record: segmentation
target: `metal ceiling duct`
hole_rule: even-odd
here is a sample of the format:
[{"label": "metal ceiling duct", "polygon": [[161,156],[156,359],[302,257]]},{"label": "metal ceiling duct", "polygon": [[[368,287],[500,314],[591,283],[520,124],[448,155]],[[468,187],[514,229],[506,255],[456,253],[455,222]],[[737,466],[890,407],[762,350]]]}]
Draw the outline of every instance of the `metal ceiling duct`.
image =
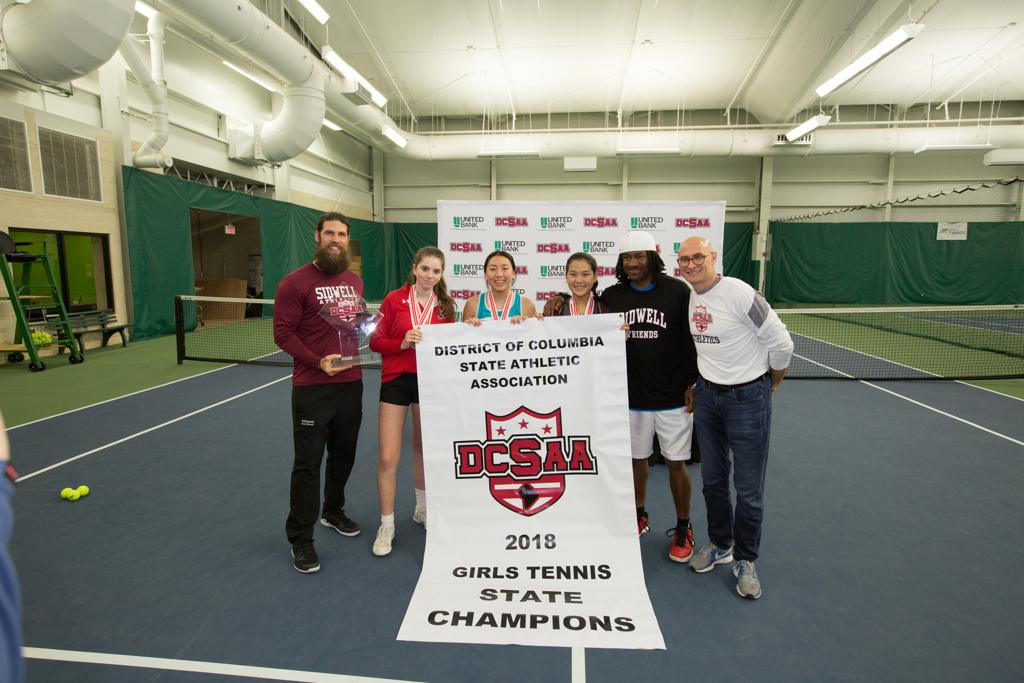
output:
[{"label": "metal ceiling duct", "polygon": [[0,17],[0,40],[3,44],[7,62],[4,66],[24,75],[38,84],[58,85],[90,73],[109,60],[117,51],[124,39],[135,13],[134,0],[35,0],[29,4],[13,4],[6,7]]},{"label": "metal ceiling duct", "polygon": [[1024,127],[1018,123],[986,126],[857,128],[833,126],[815,131],[812,145],[776,145],[778,134],[791,126],[781,124],[776,128],[730,128],[662,131],[630,130],[517,132],[505,134],[472,132],[425,135],[401,131],[409,144],[402,150],[386,139],[381,131],[385,125],[399,131],[399,126],[378,107],[353,102],[347,95],[359,87],[355,82],[330,70],[308,50],[248,2],[233,0],[161,0],[161,5],[173,11],[193,27],[245,54],[247,58],[289,83],[305,83],[314,72],[322,74],[327,107],[340,122],[389,153],[425,160],[450,160],[497,156],[486,151],[528,151],[531,158],[562,158],[568,156],[631,156],[619,150],[657,150],[658,156],[666,156],[665,149],[684,157],[759,156],[806,156],[824,154],[912,153],[924,143],[934,146],[987,142],[995,146],[1024,146]]},{"label": "metal ceiling duct", "polygon": [[147,22],[147,32],[150,40],[151,72],[147,68],[131,36],[126,38],[119,51],[150,100],[152,107],[153,130],[148,138],[133,157],[133,165],[140,168],[167,168],[173,165],[173,159],[161,151],[169,138],[169,118],[166,97],[167,93],[166,82],[164,75],[164,55],[163,50],[165,19],[162,14],[156,13]]}]

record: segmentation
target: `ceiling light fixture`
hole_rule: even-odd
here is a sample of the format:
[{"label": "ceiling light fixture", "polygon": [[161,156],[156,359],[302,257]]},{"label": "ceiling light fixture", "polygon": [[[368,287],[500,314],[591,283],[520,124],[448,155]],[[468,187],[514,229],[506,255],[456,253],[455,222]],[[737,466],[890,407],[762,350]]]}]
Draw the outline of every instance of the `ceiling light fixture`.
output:
[{"label": "ceiling light fixture", "polygon": [[372,101],[378,106],[382,108],[387,104],[387,98],[378,91],[357,71],[341,58],[339,54],[329,45],[324,45],[321,51],[323,58],[338,72],[362,86],[370,93]]},{"label": "ceiling light fixture", "polygon": [[386,125],[381,127],[381,133],[399,147],[403,149],[407,146],[407,140],[391,127]]},{"label": "ceiling light fixture", "polygon": [[277,92],[277,88],[271,85],[259,78],[251,74],[245,70],[235,65],[228,61],[225,60],[221,62],[229,68],[271,92]]},{"label": "ceiling light fixture", "polygon": [[135,11],[143,15],[148,19],[152,17],[157,14],[157,10],[151,6],[145,3],[140,1],[135,1]]},{"label": "ceiling light fixture", "polygon": [[340,131],[343,129],[339,125],[328,119],[324,118],[323,121],[323,125],[333,131]]},{"label": "ceiling light fixture", "polygon": [[679,147],[653,148],[619,148],[615,151],[617,156],[670,156],[680,154]]},{"label": "ceiling light fixture", "polygon": [[988,143],[976,144],[930,144],[926,142],[914,150],[914,154],[934,150],[967,150],[990,149],[994,146]]},{"label": "ceiling light fixture", "polygon": [[831,119],[830,115],[819,114],[809,119],[785,134],[786,139],[791,142],[798,139],[824,125],[828,123]]},{"label": "ceiling light fixture", "polygon": [[516,150],[482,150],[476,154],[477,158],[540,158],[540,152],[535,149],[528,149]]},{"label": "ceiling light fixture", "polygon": [[330,17],[330,16],[322,6],[315,0],[298,0],[301,5],[306,8],[321,25],[326,24]]},{"label": "ceiling light fixture", "polygon": [[836,89],[905,43],[919,35],[925,26],[917,23],[904,25],[844,68],[817,88],[816,92],[819,97],[823,97]]}]

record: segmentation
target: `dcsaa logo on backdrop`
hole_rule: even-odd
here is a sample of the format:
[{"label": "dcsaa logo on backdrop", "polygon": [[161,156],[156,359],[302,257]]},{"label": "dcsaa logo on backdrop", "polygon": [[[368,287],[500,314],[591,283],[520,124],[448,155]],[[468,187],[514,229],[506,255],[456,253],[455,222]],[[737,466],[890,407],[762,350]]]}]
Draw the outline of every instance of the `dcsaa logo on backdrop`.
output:
[{"label": "dcsaa logo on backdrop", "polygon": [[493,242],[495,251],[504,251],[511,254],[516,254],[525,253],[527,244],[526,241],[520,240],[497,240]]},{"label": "dcsaa logo on backdrop", "polygon": [[675,228],[710,228],[710,219],[699,217],[688,217],[686,218],[677,218],[675,221]]},{"label": "dcsaa logo on backdrop", "polygon": [[472,229],[487,229],[483,224],[485,220],[483,216],[453,216],[453,229],[459,230]]},{"label": "dcsaa logo on backdrop", "polygon": [[517,216],[495,217],[495,227],[528,227],[529,223],[527,217]]},{"label": "dcsaa logo on backdrop", "polygon": [[482,246],[480,243],[462,242],[451,242],[449,250],[453,252],[465,253],[478,252],[482,252]]},{"label": "dcsaa logo on backdrop", "polygon": [[535,292],[535,300],[540,301],[545,301],[559,294],[560,293],[556,291],[551,290],[547,291],[539,291]]},{"label": "dcsaa logo on backdrop", "polygon": [[454,441],[455,479],[477,479],[487,477],[491,497],[502,506],[520,515],[533,516],[554,505],[566,491],[566,476],[597,473],[597,463],[590,446],[590,437],[583,435],[564,436],[562,428],[561,408],[542,414],[522,405],[507,415],[495,415],[485,411],[486,441]]},{"label": "dcsaa logo on backdrop", "polygon": [[612,241],[583,241],[583,252],[593,254],[602,254],[613,253],[616,247],[616,243]]},{"label": "dcsaa logo on backdrop", "polygon": [[616,271],[615,267],[603,266],[599,265],[596,273],[598,277],[602,277],[609,276],[613,277],[616,276]]},{"label": "dcsaa logo on backdrop", "polygon": [[616,217],[584,217],[584,227],[594,227],[598,228],[611,227],[618,227],[618,222]]},{"label": "dcsaa logo on backdrop", "polygon": [[468,300],[480,293],[479,291],[466,289],[454,289],[449,291],[449,295],[454,299],[463,300]]},{"label": "dcsaa logo on backdrop", "polygon": [[564,278],[566,274],[566,268],[564,265],[554,266],[540,265],[540,278]]},{"label": "dcsaa logo on backdrop", "polygon": [[540,228],[543,230],[571,230],[573,218],[570,216],[549,216],[540,218]]},{"label": "dcsaa logo on backdrop", "polygon": [[551,254],[560,253],[570,253],[570,245],[566,243],[551,243],[540,243],[536,244],[536,249],[537,253],[547,253]]},{"label": "dcsaa logo on backdrop", "polygon": [[660,216],[635,216],[631,218],[631,228],[641,230],[658,229],[660,224],[664,222],[664,218]]}]

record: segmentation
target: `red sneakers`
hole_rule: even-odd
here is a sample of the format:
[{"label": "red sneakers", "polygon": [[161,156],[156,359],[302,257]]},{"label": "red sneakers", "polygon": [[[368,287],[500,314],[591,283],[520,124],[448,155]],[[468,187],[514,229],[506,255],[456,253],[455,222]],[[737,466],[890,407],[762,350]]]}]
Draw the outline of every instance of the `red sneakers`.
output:
[{"label": "red sneakers", "polygon": [[688,563],[693,553],[694,544],[692,528],[688,527],[683,534],[678,528],[666,532],[666,535],[674,534],[674,539],[669,551],[669,559],[676,562],[683,563]]},{"label": "red sneakers", "polygon": [[637,516],[638,530],[638,535],[641,536],[645,534],[649,531],[648,514],[645,512]]}]

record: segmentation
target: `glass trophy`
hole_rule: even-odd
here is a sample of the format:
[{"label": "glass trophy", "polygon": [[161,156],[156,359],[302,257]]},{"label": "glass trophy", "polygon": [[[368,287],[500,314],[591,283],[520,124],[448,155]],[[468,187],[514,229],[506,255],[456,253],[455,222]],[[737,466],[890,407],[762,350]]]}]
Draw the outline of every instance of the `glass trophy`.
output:
[{"label": "glass trophy", "polygon": [[338,339],[337,351],[342,357],[333,359],[331,363],[333,367],[339,367],[355,365],[380,365],[380,356],[369,349],[369,340],[381,318],[380,314],[370,309],[365,299],[358,297],[331,300],[323,305],[319,314],[325,320],[335,329]]}]

